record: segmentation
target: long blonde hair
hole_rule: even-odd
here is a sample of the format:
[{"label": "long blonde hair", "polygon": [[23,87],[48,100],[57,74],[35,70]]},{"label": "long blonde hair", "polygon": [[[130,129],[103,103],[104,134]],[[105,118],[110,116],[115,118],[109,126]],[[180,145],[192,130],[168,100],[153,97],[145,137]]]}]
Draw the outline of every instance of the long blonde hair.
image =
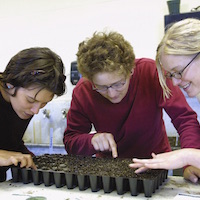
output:
[{"label": "long blonde hair", "polygon": [[157,48],[156,61],[159,78],[160,83],[162,88],[163,88],[163,94],[164,98],[169,98],[171,94],[171,92],[167,85],[166,81],[166,77],[164,75],[164,70],[162,66],[162,64],[160,60],[161,54],[176,55],[192,55],[197,53],[200,52],[200,20],[192,18],[188,18],[183,20],[182,20],[171,25],[167,30],[163,38]]}]

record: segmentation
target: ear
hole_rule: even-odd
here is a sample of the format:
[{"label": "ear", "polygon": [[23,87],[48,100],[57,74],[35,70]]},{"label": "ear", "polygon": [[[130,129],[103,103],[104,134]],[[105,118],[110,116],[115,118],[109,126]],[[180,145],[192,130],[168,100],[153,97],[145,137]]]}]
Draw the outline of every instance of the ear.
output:
[{"label": "ear", "polygon": [[8,83],[6,83],[7,88],[10,89],[14,88],[14,86],[12,84]]},{"label": "ear", "polygon": [[134,72],[134,68],[132,68],[130,75],[133,75]]}]

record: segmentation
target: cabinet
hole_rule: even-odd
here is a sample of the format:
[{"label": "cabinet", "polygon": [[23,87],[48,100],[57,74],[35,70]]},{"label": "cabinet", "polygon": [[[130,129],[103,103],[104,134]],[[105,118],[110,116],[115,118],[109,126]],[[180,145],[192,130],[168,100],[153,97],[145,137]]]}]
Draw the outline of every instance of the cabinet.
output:
[{"label": "cabinet", "polygon": [[170,24],[174,22],[179,21],[183,19],[190,18],[195,18],[200,19],[200,12],[196,11],[196,12],[181,13],[179,14],[169,15],[165,15],[164,17],[165,27]]}]

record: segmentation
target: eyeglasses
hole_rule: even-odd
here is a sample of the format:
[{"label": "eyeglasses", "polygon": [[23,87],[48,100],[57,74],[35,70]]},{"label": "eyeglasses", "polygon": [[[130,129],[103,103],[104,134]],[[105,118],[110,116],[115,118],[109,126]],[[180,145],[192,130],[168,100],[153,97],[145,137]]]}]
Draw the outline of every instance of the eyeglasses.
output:
[{"label": "eyeglasses", "polygon": [[119,90],[122,89],[122,88],[125,84],[126,83],[126,79],[121,81],[120,81],[113,84],[109,86],[102,85],[101,87],[101,85],[97,85],[93,84],[92,86],[93,90],[96,90],[98,92],[107,92],[108,89],[111,88],[115,90]]},{"label": "eyeglasses", "polygon": [[200,52],[198,53],[194,56],[194,57],[181,71],[172,73],[168,72],[165,74],[165,77],[170,79],[174,78],[173,77],[177,79],[181,79],[182,77],[182,75],[184,71],[197,57],[200,53]]}]

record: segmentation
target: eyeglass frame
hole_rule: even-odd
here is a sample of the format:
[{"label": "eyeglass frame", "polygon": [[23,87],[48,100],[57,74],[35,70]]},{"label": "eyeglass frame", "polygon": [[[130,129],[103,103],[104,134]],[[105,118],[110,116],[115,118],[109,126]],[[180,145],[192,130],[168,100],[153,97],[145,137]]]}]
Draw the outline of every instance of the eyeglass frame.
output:
[{"label": "eyeglass frame", "polygon": [[[126,80],[122,80],[112,84],[109,86],[105,86],[107,85],[101,86],[105,88],[101,89],[98,89],[94,83],[92,83],[92,89],[98,92],[107,92],[109,88],[111,88],[117,91],[119,91],[122,87],[123,89],[123,87],[126,83],[127,82],[127,78],[124,79]],[[119,88],[114,88],[113,86],[119,85],[117,84],[121,84]]]},{"label": "eyeglass frame", "polygon": [[185,69],[197,58],[200,53],[199,51],[192,59],[183,69],[178,72],[174,72],[174,73],[167,72],[165,75],[166,78],[172,79],[173,77],[177,79],[181,79],[182,77],[182,75]]}]

